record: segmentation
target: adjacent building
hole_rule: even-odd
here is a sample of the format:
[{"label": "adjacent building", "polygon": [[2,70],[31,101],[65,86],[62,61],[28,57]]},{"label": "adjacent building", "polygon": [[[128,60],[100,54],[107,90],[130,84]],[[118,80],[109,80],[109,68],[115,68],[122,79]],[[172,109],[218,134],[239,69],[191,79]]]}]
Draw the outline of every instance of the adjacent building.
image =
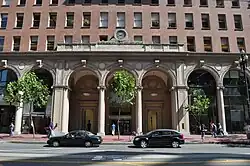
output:
[{"label": "adjacent building", "polygon": [[[15,122],[15,133],[24,132],[31,114],[34,120],[34,124],[37,132],[44,133],[44,128],[51,120],[58,125],[57,130],[65,132],[76,129],[85,129],[90,126],[92,132],[102,134],[110,134],[112,124],[117,122],[119,109],[110,104],[109,100],[112,96],[109,89],[115,71],[125,69],[132,73],[136,79],[137,93],[134,105],[122,109],[120,125],[122,134],[129,134],[133,131],[146,132],[158,128],[173,128],[185,133],[195,133],[197,129],[197,124],[194,117],[185,110],[185,106],[190,102],[190,88],[200,89],[212,100],[207,114],[202,116],[202,122],[209,126],[209,121],[220,122],[226,131],[232,133],[243,131],[244,122],[249,119],[249,110],[247,106],[246,88],[238,61],[242,49],[246,55],[250,50],[250,3],[242,0],[147,0],[15,0],[0,0],[0,29],[1,93],[3,97],[6,84],[23,76],[26,72],[33,71],[51,88],[51,97],[46,108],[34,108],[30,113],[28,104],[24,102],[24,107],[12,106],[1,99],[0,104],[0,131],[6,132],[11,121]],[[248,66],[246,72],[248,77],[250,73]]]}]

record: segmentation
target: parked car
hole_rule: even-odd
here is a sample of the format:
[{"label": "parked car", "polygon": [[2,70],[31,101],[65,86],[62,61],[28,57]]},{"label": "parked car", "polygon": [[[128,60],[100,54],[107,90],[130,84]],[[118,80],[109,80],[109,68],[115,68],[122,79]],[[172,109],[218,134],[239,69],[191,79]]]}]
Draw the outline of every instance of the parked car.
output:
[{"label": "parked car", "polygon": [[149,132],[143,135],[137,136],[134,138],[133,143],[136,147],[137,146],[144,148],[151,146],[173,146],[171,147],[176,148],[180,147],[180,145],[185,143],[184,136],[184,135],[179,132],[175,130],[167,129],[158,129]]},{"label": "parked car", "polygon": [[62,146],[81,146],[90,147],[98,145],[99,146],[102,142],[103,141],[101,137],[94,134],[88,131],[80,130],[74,130],[76,131],[72,131],[64,135],[58,136],[56,136],[50,137],[48,141],[47,142],[48,145],[51,146],[55,147]]}]

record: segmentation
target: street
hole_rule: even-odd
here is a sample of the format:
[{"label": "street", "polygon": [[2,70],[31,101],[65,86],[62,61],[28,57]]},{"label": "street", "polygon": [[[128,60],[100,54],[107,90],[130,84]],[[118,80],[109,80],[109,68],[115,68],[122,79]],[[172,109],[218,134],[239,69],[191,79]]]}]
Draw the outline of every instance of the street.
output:
[{"label": "street", "polygon": [[162,165],[179,166],[215,166],[215,165],[243,166],[250,165],[250,153],[249,148],[235,148],[225,146],[227,145],[205,144],[187,144],[182,146],[182,148],[175,149],[169,148],[148,148],[146,149],[136,148],[126,145],[102,145],[98,147],[91,148],[65,147],[54,148],[45,146],[40,144],[17,144],[4,142],[0,144],[1,149],[0,152],[0,166],[60,166],[68,165],[81,166],[98,166],[113,165],[117,166],[124,165],[143,165],[158,166]]}]

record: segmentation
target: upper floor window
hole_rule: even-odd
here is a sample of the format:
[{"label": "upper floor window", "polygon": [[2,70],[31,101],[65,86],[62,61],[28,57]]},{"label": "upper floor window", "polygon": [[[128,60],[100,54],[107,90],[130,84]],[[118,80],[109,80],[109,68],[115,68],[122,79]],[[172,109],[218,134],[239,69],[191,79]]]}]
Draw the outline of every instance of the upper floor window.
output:
[{"label": "upper floor window", "polygon": [[175,0],[167,0],[167,5],[169,5],[174,6],[175,4]]},{"label": "upper floor window", "polygon": [[13,51],[20,51],[21,37],[22,36],[14,36],[13,39],[13,49],[12,47]]},{"label": "upper floor window", "polygon": [[210,37],[203,37],[204,47],[204,51],[211,52],[212,52],[212,38]]},{"label": "upper floor window", "polygon": [[73,28],[74,24],[74,13],[72,12],[67,12],[66,15],[66,27],[71,28]]},{"label": "upper floor window", "polygon": [[210,29],[210,23],[209,14],[201,14],[202,24],[202,29]]},{"label": "upper floor window", "polygon": [[47,27],[54,28],[56,27],[57,17],[57,13],[49,13],[49,26]]},{"label": "upper floor window", "polygon": [[177,23],[175,22],[177,22],[176,19],[176,13],[168,13],[168,27],[171,28],[176,28],[177,27]]},{"label": "upper floor window", "polygon": [[53,51],[55,47],[55,36],[47,36],[47,50],[49,51]]},{"label": "upper floor window", "polygon": [[184,0],[184,6],[192,6],[192,0]]},{"label": "upper floor window", "polygon": [[194,36],[187,36],[187,51],[191,51],[194,52],[196,51],[195,38]]},{"label": "upper floor window", "polygon": [[39,28],[40,24],[40,20],[41,14],[39,13],[33,13],[33,26],[31,27],[35,28]]},{"label": "upper floor window", "polygon": [[243,30],[242,20],[241,15],[234,15],[234,18],[235,30]]},{"label": "upper floor window", "polygon": [[239,0],[232,0],[232,7],[238,7],[236,8],[240,7],[240,4]]},{"label": "upper floor window", "polygon": [[64,43],[67,44],[72,44],[73,42],[73,36],[69,35],[65,35],[67,36],[64,36]]},{"label": "upper floor window", "polygon": [[151,0],[151,4],[154,5],[159,5],[159,0]]},{"label": "upper floor window", "polygon": [[35,0],[35,5],[40,6],[42,5],[42,0]]},{"label": "upper floor window", "polygon": [[13,0],[3,0],[2,3],[3,6],[10,6],[10,5],[12,1]]},{"label": "upper floor window", "polygon": [[143,40],[143,36],[139,35],[135,35],[134,37],[134,41],[137,42],[141,42],[142,44]]},{"label": "upper floor window", "polygon": [[208,0],[200,0],[200,6],[202,6],[207,7],[208,5]]},{"label": "upper floor window", "polygon": [[237,45],[239,49],[239,50],[243,50],[246,51],[246,49],[244,37],[237,37]]},{"label": "upper floor window", "polygon": [[50,5],[58,5],[58,0],[50,0]]},{"label": "upper floor window", "polygon": [[38,36],[30,36],[30,51],[37,51],[38,45]]},{"label": "upper floor window", "polygon": [[160,44],[161,43],[160,38],[160,36],[152,36],[152,44]]},{"label": "upper floor window", "polygon": [[174,45],[178,44],[177,36],[169,36],[169,44]]},{"label": "upper floor window", "polygon": [[118,12],[117,15],[117,25],[115,25],[119,28],[124,28],[125,26],[125,13],[123,12]]},{"label": "upper floor window", "polygon": [[100,15],[100,22],[99,27],[104,28],[108,28],[108,12],[101,12]]},{"label": "upper floor window", "polygon": [[26,4],[26,0],[19,0],[19,1],[18,5],[21,6],[25,6]]},{"label": "upper floor window", "polygon": [[67,1],[69,5],[74,5],[76,1],[74,0],[69,0]]},{"label": "upper floor window", "polygon": [[216,7],[224,7],[224,0],[216,0]]},{"label": "upper floor window", "polygon": [[84,12],[83,15],[83,25],[81,26],[86,27],[90,27],[91,25],[91,13],[89,12]]},{"label": "upper floor window", "polygon": [[0,52],[3,51],[5,38],[4,36],[0,36]]},{"label": "upper floor window", "polygon": [[159,28],[160,26],[160,17],[159,13],[151,13],[151,27],[154,28]]},{"label": "upper floor window", "polygon": [[92,0],[86,0],[82,3],[87,4],[91,4],[92,2]]},{"label": "upper floor window", "polygon": [[188,28],[194,28],[193,18],[193,14],[191,13],[185,13],[185,27]]},{"label": "upper floor window", "polygon": [[100,35],[99,38],[100,41],[108,41],[108,35]]},{"label": "upper floor window", "polygon": [[0,25],[1,29],[6,29],[8,20],[8,14],[6,13],[2,13],[1,16],[1,20]]},{"label": "upper floor window", "polygon": [[142,28],[142,13],[136,12],[134,14],[134,28]]},{"label": "upper floor window", "polygon": [[108,4],[108,0],[102,0],[101,3],[104,4]]},{"label": "upper floor window", "polygon": [[230,52],[229,42],[228,37],[221,37],[221,48],[222,52]]},{"label": "upper floor window", "polygon": [[83,35],[81,39],[81,43],[85,44],[89,44],[90,42],[90,36],[88,35]]},{"label": "upper floor window", "polygon": [[16,16],[16,28],[22,28],[23,27],[23,23],[24,15],[23,13],[17,13]]},{"label": "upper floor window", "polygon": [[220,29],[227,29],[227,25],[226,16],[225,14],[218,14],[219,30]]}]

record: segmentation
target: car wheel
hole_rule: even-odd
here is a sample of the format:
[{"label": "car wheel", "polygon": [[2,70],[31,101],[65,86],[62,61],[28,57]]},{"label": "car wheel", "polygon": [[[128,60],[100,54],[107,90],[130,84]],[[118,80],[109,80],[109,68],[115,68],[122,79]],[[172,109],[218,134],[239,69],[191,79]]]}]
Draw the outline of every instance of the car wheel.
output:
[{"label": "car wheel", "polygon": [[60,145],[58,141],[53,141],[52,144],[53,147],[59,147]]},{"label": "car wheel", "polygon": [[86,141],[85,143],[85,147],[91,147],[92,145],[93,144],[89,141]]},{"label": "car wheel", "polygon": [[174,148],[178,148],[179,146],[179,142],[177,141],[173,141],[172,144],[173,149]]},{"label": "car wheel", "polygon": [[144,140],[143,139],[140,143],[141,148],[146,148],[148,145],[148,143]]}]

